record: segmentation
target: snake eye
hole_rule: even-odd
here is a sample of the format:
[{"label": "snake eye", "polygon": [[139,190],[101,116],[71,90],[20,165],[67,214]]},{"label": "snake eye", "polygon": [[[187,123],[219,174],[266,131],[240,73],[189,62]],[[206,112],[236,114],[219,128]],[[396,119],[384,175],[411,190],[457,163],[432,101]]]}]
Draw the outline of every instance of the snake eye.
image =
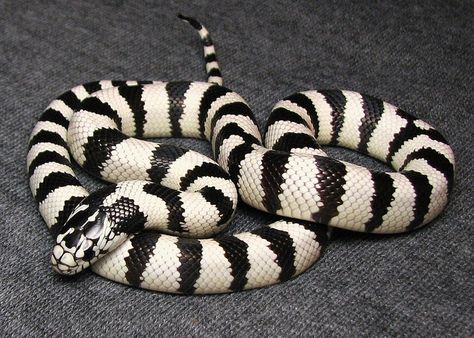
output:
[{"label": "snake eye", "polygon": [[90,240],[94,240],[99,238],[103,232],[103,231],[105,224],[105,213],[98,211],[97,210],[94,214],[89,217],[84,225],[83,230],[84,235]]}]

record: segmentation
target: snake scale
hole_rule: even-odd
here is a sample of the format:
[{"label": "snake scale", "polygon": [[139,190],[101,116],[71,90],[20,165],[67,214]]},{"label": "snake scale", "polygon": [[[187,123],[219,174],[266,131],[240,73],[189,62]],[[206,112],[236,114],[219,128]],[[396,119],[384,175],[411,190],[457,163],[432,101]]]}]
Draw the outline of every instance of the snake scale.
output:
[{"label": "snake scale", "polygon": [[[54,100],[41,115],[30,137],[27,163],[30,186],[40,212],[56,240],[51,260],[54,270],[61,274],[75,274],[90,266],[95,273],[118,282],[157,291],[186,294],[231,292],[266,286],[287,280],[305,271],[319,258],[327,241],[330,227],[375,233],[399,233],[417,228],[433,220],[445,207],[454,181],[454,155],[445,138],[427,123],[386,102],[368,95],[344,90],[311,90],[291,95],[277,103],[270,114],[263,143],[253,113],[243,98],[223,85],[212,41],[205,27],[194,19],[180,16],[198,31],[204,48],[208,82],[100,81],[77,86]],[[239,197],[246,203],[259,210],[287,217],[253,231],[209,238],[226,228],[234,214]],[[361,152],[390,165],[396,172],[379,172],[328,157],[319,144],[345,147]],[[150,137],[188,137],[205,139],[211,143],[215,161],[191,150],[143,140]],[[72,168],[70,156],[89,173],[113,184],[90,194],[77,179]]]}]

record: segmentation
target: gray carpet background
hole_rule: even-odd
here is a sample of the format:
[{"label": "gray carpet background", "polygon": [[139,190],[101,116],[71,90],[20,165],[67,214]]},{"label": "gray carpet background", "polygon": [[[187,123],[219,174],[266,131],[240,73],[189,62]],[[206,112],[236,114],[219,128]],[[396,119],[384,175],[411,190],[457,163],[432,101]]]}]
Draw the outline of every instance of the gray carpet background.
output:
[{"label": "gray carpet background", "polygon": [[[0,211],[0,336],[215,336],[219,337],[276,336],[474,336],[474,288],[472,207],[473,87],[474,63],[473,59],[474,5],[469,1],[269,1],[254,2],[226,1],[177,2],[135,1],[0,1]],[[179,12],[196,17],[208,27],[214,40],[226,85],[242,95],[254,110],[262,128],[272,106],[280,99],[296,91],[314,88],[344,88],[375,95],[416,114],[438,128],[453,145],[457,161],[457,180],[451,201],[445,212],[429,226],[409,234],[394,236],[376,236],[337,231],[324,257],[311,269],[297,279],[269,288],[229,295],[186,297],[148,292],[113,283],[88,272],[73,279],[55,276],[48,263],[53,242],[33,202],[26,178],[26,148],[28,136],[41,112],[53,98],[77,84],[99,79],[204,80],[200,45],[196,32],[174,17]],[[241,205],[231,232],[254,228],[270,221],[272,217]],[[382,165],[345,151],[329,150],[338,157],[385,169]],[[208,144],[196,141],[173,141],[209,153]],[[80,175],[91,189],[101,183]]]}]

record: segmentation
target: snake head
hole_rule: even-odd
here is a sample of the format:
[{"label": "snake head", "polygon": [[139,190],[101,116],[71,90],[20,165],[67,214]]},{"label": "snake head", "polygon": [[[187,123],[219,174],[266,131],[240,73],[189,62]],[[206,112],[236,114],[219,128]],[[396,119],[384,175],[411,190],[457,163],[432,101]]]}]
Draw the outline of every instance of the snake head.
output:
[{"label": "snake head", "polygon": [[57,237],[51,258],[53,269],[60,274],[72,275],[78,273],[92,264],[106,253],[114,248],[124,240],[117,242],[118,237],[123,237],[114,233],[114,225],[109,215],[103,207],[97,203],[97,198],[92,194],[84,199],[74,210],[70,215]]}]

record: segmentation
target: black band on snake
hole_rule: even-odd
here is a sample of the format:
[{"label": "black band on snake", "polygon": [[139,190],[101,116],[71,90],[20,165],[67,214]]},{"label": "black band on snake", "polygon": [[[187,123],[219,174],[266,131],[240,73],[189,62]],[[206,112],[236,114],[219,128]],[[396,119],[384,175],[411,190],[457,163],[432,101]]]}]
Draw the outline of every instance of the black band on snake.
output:
[{"label": "black band on snake", "polygon": [[[199,32],[204,49],[208,82],[100,81],[77,86],[54,100],[42,114],[31,135],[27,160],[30,186],[42,216],[56,239],[52,259],[53,269],[62,274],[76,274],[91,265],[94,272],[118,282],[158,291],[189,294],[230,292],[265,286],[287,280],[305,271],[318,259],[326,242],[328,226],[373,233],[399,233],[420,227],[438,216],[447,203],[454,179],[454,157],[451,148],[442,135],[428,124],[386,102],[368,95],[342,90],[311,90],[291,95],[276,104],[269,118],[263,143],[252,111],[240,95],[223,86],[213,44],[207,30],[196,20],[180,16]],[[231,222],[239,197],[254,208],[286,218],[250,232],[206,238],[223,230]],[[340,146],[359,151],[390,165],[396,172],[379,172],[327,157],[320,144]],[[215,161],[191,150],[145,141],[148,137],[188,137],[205,139],[211,143]],[[113,184],[90,194],[80,183],[73,172],[70,156],[89,173]]]}]

